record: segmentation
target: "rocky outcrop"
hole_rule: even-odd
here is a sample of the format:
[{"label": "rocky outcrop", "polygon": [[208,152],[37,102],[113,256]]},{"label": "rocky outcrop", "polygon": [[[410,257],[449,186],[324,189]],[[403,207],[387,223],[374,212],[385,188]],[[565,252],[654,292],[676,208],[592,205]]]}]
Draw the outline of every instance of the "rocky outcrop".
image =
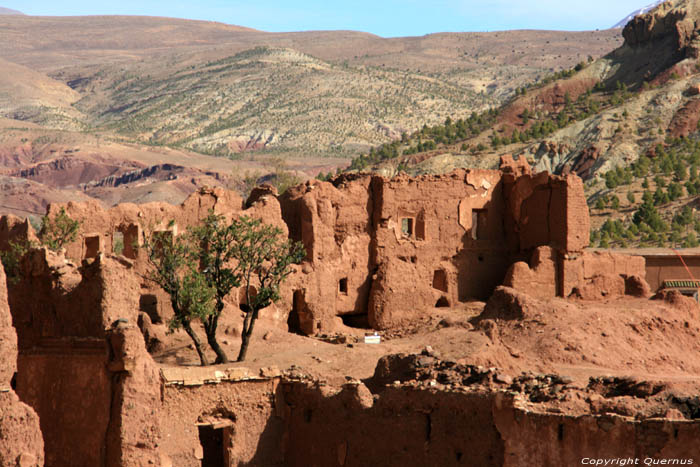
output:
[{"label": "rocky outcrop", "polygon": [[696,8],[694,0],[685,0],[678,2],[664,2],[655,9],[648,13],[634,17],[624,28],[622,33],[626,44],[632,47],[637,47],[671,38],[679,51],[689,46],[694,34],[695,26],[693,13],[695,13]]},{"label": "rocky outcrop", "polygon": [[685,137],[697,131],[700,120],[700,99],[692,99],[685,104],[673,117],[669,125],[669,131],[671,136],[675,138],[681,137]]}]

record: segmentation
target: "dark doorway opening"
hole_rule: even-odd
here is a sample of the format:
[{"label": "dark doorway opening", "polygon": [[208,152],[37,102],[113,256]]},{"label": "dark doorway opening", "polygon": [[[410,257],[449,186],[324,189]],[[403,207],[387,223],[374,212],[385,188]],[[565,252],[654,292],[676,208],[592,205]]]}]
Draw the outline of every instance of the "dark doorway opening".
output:
[{"label": "dark doorway opening", "polygon": [[139,309],[150,317],[152,323],[156,324],[160,324],[162,320],[158,313],[158,300],[156,295],[150,294],[144,294],[140,296],[139,305]]},{"label": "dark doorway opening", "polygon": [[449,300],[445,297],[443,296],[437,301],[435,307],[438,308],[448,308],[450,307]]},{"label": "dark doorway opening", "polygon": [[341,317],[343,324],[349,327],[361,329],[370,329],[368,314],[362,314],[342,315]]},{"label": "dark doorway opening", "polygon": [[84,257],[86,259],[93,258],[97,257],[100,251],[100,236],[91,236],[89,237],[85,237],[84,242],[85,247],[84,252],[85,250]]},{"label": "dark doorway opening", "polygon": [[347,295],[348,293],[348,280],[347,278],[343,278],[339,280],[339,289],[338,289],[340,294]]},{"label": "dark doorway opening", "polygon": [[297,290],[293,292],[292,309],[289,314],[287,322],[288,328],[288,332],[293,333],[299,334],[303,334],[301,327],[300,316],[304,309],[305,305],[304,290]]},{"label": "dark doorway opening", "polygon": [[203,449],[203,457],[201,463],[201,467],[225,467],[225,455],[224,442],[225,438],[224,433],[224,428],[215,428],[210,425],[199,425],[199,437],[200,443]]}]

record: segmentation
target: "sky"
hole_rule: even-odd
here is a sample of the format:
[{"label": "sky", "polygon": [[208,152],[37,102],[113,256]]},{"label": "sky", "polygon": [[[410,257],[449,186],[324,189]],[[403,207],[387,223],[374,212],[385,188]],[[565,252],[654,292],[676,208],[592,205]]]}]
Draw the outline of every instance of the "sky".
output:
[{"label": "sky", "polygon": [[373,33],[383,37],[412,36],[438,32],[488,31],[518,29],[591,30],[609,28],[630,13],[647,5],[652,0],[592,0],[567,2],[559,0],[346,0],[260,0],[254,1],[224,0],[123,0],[112,2],[88,0],[0,0],[0,6],[17,10],[29,15],[63,16],[112,14],[162,16],[215,21],[269,31],[336,30],[355,30]]}]

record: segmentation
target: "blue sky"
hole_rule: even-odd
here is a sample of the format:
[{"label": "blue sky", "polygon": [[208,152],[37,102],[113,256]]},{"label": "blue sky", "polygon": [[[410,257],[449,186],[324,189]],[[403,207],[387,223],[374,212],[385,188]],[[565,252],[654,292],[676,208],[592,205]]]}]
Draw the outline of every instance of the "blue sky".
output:
[{"label": "blue sky", "polygon": [[90,0],[0,0],[0,6],[15,9],[31,15],[79,15],[114,14],[164,16],[217,21],[269,31],[331,30],[346,29],[365,31],[385,37],[416,35],[447,31],[487,31],[513,29],[543,29],[576,30],[603,29],[611,26],[631,12],[647,5],[652,0],[592,0],[571,2],[555,0],[347,0],[340,2],[317,0],[266,0],[248,1],[226,0],[121,0],[109,3]]}]

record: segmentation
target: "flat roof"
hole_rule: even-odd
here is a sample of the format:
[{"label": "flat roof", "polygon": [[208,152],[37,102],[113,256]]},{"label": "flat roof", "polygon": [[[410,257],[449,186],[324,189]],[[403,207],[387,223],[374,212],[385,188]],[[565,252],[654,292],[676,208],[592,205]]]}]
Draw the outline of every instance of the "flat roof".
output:
[{"label": "flat roof", "polygon": [[613,249],[589,248],[588,251],[604,253],[616,253],[634,256],[655,257],[668,257],[670,256],[677,257],[676,251],[683,257],[700,257],[700,248],[681,248],[677,249],[665,248],[635,248]]}]

